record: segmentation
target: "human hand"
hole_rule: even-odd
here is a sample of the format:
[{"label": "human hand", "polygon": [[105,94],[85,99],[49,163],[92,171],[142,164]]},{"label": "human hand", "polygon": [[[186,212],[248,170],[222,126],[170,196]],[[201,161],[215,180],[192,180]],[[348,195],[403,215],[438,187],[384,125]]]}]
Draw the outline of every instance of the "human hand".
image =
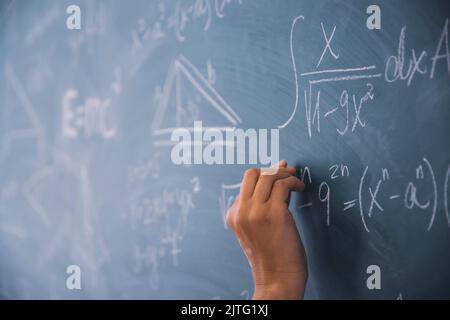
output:
[{"label": "human hand", "polygon": [[293,217],[288,209],[291,191],[302,191],[305,187],[304,183],[295,176],[296,172],[295,168],[287,166],[287,162],[283,160],[279,164],[277,174],[266,175],[258,169],[250,169],[245,172],[239,195],[227,213],[226,219],[228,224],[236,236],[249,262],[252,271],[255,287],[253,299],[302,299],[307,277],[307,264],[305,251]]}]

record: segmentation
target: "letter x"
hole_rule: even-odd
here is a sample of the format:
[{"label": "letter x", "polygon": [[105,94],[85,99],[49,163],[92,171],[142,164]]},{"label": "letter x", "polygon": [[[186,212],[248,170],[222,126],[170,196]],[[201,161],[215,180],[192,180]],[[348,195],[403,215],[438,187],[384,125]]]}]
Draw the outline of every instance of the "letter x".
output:
[{"label": "letter x", "polygon": [[353,101],[355,113],[355,117],[354,122],[352,127],[352,131],[353,133],[355,129],[358,124],[362,127],[365,127],[365,122],[362,121],[360,117],[362,109],[363,104],[361,103],[364,101],[360,100],[359,105],[357,105],[355,95],[353,95]]},{"label": "letter x", "polygon": [[339,57],[339,55],[335,54],[332,49],[330,44],[334,35],[336,28],[336,26],[334,26],[333,30],[329,39],[324,29],[323,23],[321,23],[321,26],[323,34],[326,44],[318,63],[316,67],[316,68],[319,67],[320,63],[321,63],[324,56],[327,50],[331,53],[330,54],[335,58],[333,59],[338,59]]},{"label": "letter x", "polygon": [[372,216],[373,206],[375,205],[381,211],[383,211],[383,209],[378,202],[376,197],[379,191],[380,186],[382,182],[382,180],[379,180],[377,184],[374,193],[370,187],[369,186],[369,191],[371,198],[369,210],[368,215],[370,217]]},{"label": "letter x", "polygon": [[421,69],[420,66],[420,65],[423,59],[426,55],[426,51],[422,51],[419,57],[420,58],[417,58],[416,53],[414,49],[412,49],[412,61],[411,59],[412,65],[412,69],[409,76],[407,83],[407,86],[409,86],[417,70],[420,74],[424,74],[428,71],[427,70],[425,65],[425,69]]}]

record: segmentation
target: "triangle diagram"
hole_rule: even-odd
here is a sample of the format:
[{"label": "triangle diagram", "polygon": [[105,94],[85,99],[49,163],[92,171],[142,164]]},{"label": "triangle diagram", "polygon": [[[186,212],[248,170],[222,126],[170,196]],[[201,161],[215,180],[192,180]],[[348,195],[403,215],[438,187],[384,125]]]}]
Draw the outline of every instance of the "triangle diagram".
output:
[{"label": "triangle diagram", "polygon": [[167,76],[156,109],[151,128],[152,138],[154,145],[161,146],[166,146],[171,145],[170,136],[173,130],[177,128],[185,128],[193,131],[194,121],[202,121],[204,129],[211,128],[216,128],[222,131],[233,129],[242,122],[240,118],[209,82],[193,64],[188,59],[181,55],[173,61],[169,68]]}]

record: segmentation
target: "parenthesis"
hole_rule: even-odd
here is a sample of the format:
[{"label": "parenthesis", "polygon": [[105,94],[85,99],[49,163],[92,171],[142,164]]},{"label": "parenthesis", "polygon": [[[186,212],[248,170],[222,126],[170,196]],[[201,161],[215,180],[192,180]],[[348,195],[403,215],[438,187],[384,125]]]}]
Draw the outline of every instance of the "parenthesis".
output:
[{"label": "parenthesis", "polygon": [[447,220],[447,222],[450,228],[450,216],[448,198],[448,193],[450,174],[450,163],[449,165],[446,174],[445,178],[444,189],[444,200],[445,212]]},{"label": "parenthesis", "polygon": [[437,208],[437,199],[438,201],[437,195],[438,197],[437,190],[437,185],[434,172],[432,167],[429,161],[425,158],[423,158],[423,160],[429,169],[432,180],[433,189],[434,195],[434,200],[431,218],[430,217],[430,222],[428,226],[427,231],[431,231],[430,230],[434,222],[435,217]]},{"label": "parenthesis", "polygon": [[358,195],[359,205],[361,219],[364,227],[367,232],[371,232],[370,231],[367,226],[365,221],[364,214],[362,199],[362,189],[365,177],[367,173],[369,167],[367,165],[360,180]]}]

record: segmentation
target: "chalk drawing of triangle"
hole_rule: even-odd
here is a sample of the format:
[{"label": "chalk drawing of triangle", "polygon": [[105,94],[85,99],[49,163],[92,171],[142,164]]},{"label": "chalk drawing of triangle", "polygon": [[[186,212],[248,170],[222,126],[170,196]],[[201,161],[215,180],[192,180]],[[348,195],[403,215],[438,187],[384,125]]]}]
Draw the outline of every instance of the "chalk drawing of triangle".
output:
[{"label": "chalk drawing of triangle", "polygon": [[181,55],[171,63],[155,112],[152,124],[152,138],[154,145],[158,146],[171,145],[170,135],[175,128],[185,128],[189,130],[193,130],[194,121],[201,120],[204,129],[213,127],[222,131],[232,130],[242,122],[240,118],[236,113],[194,65],[184,56]]}]

